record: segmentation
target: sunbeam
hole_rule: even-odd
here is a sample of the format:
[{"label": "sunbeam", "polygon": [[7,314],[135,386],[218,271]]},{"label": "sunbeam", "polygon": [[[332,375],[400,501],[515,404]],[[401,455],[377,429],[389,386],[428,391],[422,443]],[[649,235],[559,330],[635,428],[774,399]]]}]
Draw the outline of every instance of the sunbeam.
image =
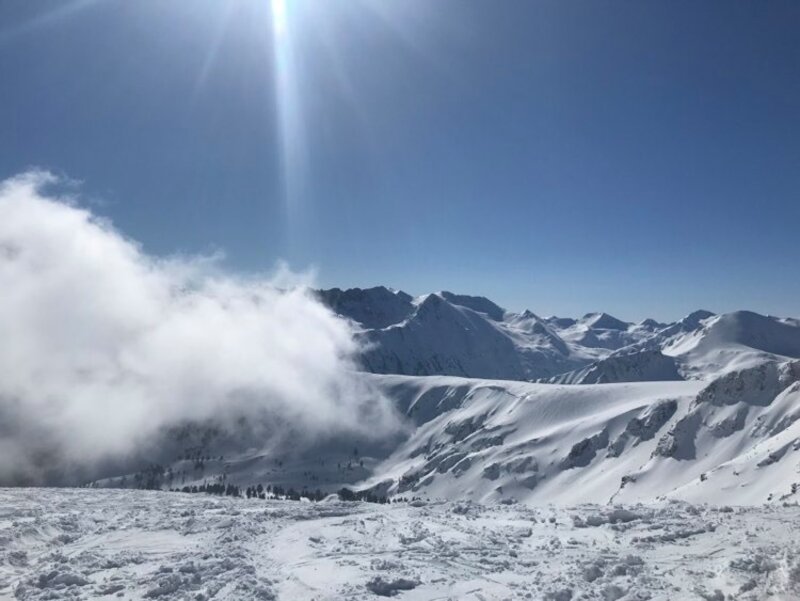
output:
[{"label": "sunbeam", "polygon": [[302,209],[301,205],[306,167],[306,133],[296,64],[290,5],[286,0],[271,0],[271,11],[276,101],[282,176],[282,191],[287,223],[287,237],[290,248],[295,244],[297,223]]},{"label": "sunbeam", "polygon": [[286,35],[287,27],[287,11],[286,0],[271,0],[273,24],[276,36],[282,36]]}]

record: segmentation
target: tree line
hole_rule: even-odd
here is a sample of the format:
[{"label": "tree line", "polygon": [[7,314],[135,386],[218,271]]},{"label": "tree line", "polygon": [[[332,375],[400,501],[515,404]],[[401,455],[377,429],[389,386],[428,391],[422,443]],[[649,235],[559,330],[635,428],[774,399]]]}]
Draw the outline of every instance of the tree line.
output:
[{"label": "tree line", "polygon": [[[269,485],[265,487],[261,484],[254,485],[244,488],[231,484],[203,484],[170,489],[171,492],[178,492],[192,494],[200,493],[221,496],[227,496],[252,499],[262,499],[299,501],[304,498],[316,503],[324,499],[330,494],[317,489],[313,491],[305,488],[298,490],[292,487],[285,488],[278,485]],[[401,498],[391,499],[385,495],[378,495],[370,491],[355,491],[346,487],[342,487],[335,493],[341,501],[357,501],[382,504],[386,504],[394,502],[408,502],[407,498]]]}]

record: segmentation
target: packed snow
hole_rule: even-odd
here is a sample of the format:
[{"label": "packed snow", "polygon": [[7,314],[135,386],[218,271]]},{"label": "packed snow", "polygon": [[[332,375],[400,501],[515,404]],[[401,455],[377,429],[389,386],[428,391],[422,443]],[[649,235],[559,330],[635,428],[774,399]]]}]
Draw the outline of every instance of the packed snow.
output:
[{"label": "packed snow", "polygon": [[367,503],[270,501],[223,498],[165,492],[75,489],[0,489],[0,598],[27,600],[57,599],[322,600],[395,598],[410,600],[444,599],[481,601],[515,599],[560,600],[800,599],[800,545],[796,527],[800,514],[797,504],[750,508],[666,502],[648,506],[583,505],[565,508],[464,502],[371,504]]}]

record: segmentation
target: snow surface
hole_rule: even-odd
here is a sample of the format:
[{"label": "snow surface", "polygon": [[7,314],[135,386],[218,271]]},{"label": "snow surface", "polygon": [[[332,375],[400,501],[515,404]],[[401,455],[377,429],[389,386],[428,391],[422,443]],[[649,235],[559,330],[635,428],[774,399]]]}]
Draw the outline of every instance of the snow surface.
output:
[{"label": "snow surface", "polygon": [[381,505],[327,501],[318,503],[250,500],[164,492],[76,489],[0,489],[0,598],[25,600],[68,599],[284,600],[288,601],[397,598],[407,600],[632,600],[800,599],[800,542],[796,534],[800,510],[796,504],[750,508],[666,502],[652,505],[547,507],[460,502]]}]

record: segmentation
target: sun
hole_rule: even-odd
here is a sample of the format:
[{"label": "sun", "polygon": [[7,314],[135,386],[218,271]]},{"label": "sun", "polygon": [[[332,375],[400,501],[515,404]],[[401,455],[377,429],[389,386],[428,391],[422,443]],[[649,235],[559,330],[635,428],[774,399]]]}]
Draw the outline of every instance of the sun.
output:
[{"label": "sun", "polygon": [[271,0],[271,7],[273,26],[276,36],[282,37],[286,35],[287,29],[287,11],[286,0]]}]

